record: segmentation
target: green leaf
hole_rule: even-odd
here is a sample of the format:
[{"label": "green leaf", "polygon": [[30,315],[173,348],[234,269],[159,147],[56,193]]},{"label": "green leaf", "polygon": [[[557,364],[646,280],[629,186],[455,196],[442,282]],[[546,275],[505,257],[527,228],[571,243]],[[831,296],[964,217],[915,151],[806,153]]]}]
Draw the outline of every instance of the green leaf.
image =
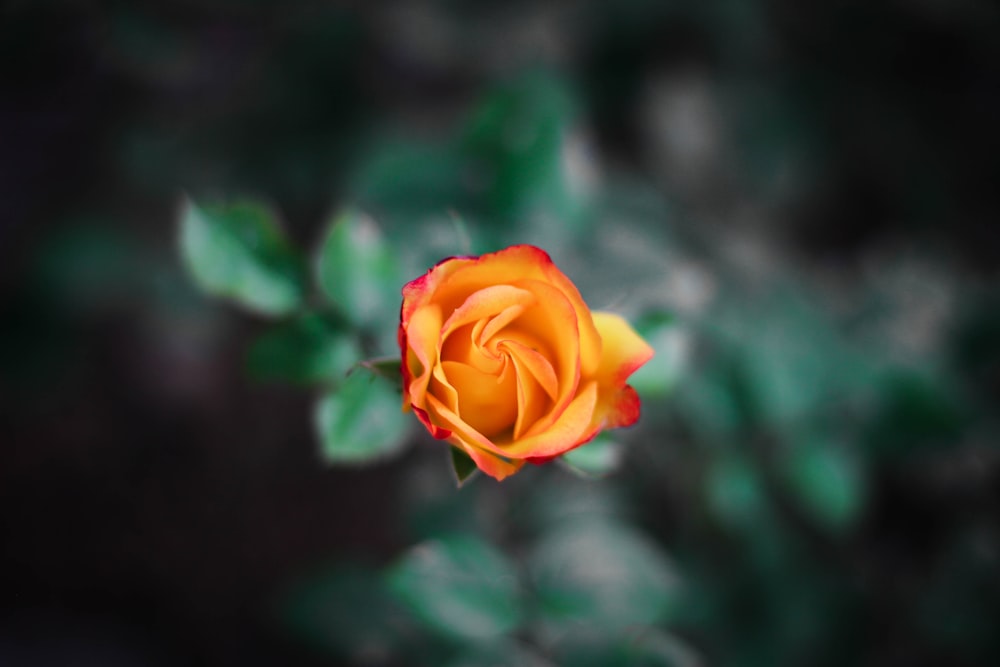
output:
[{"label": "green leaf", "polygon": [[452,467],[458,486],[460,487],[479,470],[474,461],[464,452],[453,446],[448,449],[450,449],[450,458]]},{"label": "green leaf", "polygon": [[562,631],[582,625],[603,630],[619,630],[631,625],[655,623],[667,612],[678,582],[671,563],[655,544],[639,533],[623,525],[599,520],[580,520],[546,534],[529,555],[529,564],[542,623],[538,631],[559,635]]},{"label": "green leaf", "polygon": [[370,145],[363,160],[353,175],[350,190],[353,197],[365,207],[373,207],[380,211],[410,219],[440,213],[451,207],[466,210],[471,202],[469,167],[452,145],[444,141],[416,141],[410,136],[405,138],[387,137]]},{"label": "green leaf", "polygon": [[722,454],[712,464],[708,471],[705,486],[709,507],[721,522],[733,529],[742,529],[751,530],[769,510],[768,504],[761,477],[752,462],[743,456],[732,454]]},{"label": "green leaf", "polygon": [[340,381],[361,355],[359,344],[354,336],[346,332],[332,318],[311,311],[289,321],[281,323],[260,335],[250,346],[247,356],[247,372],[253,379],[263,381],[284,381],[299,384],[307,384],[328,381]]},{"label": "green leaf", "polygon": [[405,443],[411,422],[410,417],[402,412],[398,392],[390,386],[365,373],[353,373],[347,377],[338,391],[323,396],[317,404],[315,414],[317,427],[321,442],[321,454],[327,462],[340,464],[363,463],[385,458],[399,452]]},{"label": "green leaf", "polygon": [[576,473],[586,477],[602,477],[611,473],[619,468],[622,458],[621,445],[605,433],[601,433],[590,442],[568,452],[558,459],[566,467]]},{"label": "green leaf", "polygon": [[637,330],[655,351],[655,356],[629,377],[628,383],[643,397],[663,396],[671,392],[678,384],[686,369],[691,353],[691,340],[687,332],[678,326],[669,316],[662,315],[652,318],[648,318],[637,324]]},{"label": "green leaf", "polygon": [[[519,232],[545,236],[532,241],[550,246],[582,231],[589,198],[593,190],[589,179],[580,175],[589,171],[584,134],[572,131],[579,116],[575,97],[563,79],[540,72],[528,73],[491,89],[472,112],[461,134],[462,152],[468,159],[468,173],[478,175],[480,195],[491,218],[505,226],[520,225]],[[539,220],[545,220],[547,224],[538,225]]]},{"label": "green leaf", "polygon": [[390,589],[428,629],[442,636],[460,640],[477,640],[494,638],[515,630],[522,619],[517,572],[504,555],[478,538],[467,536],[453,536],[419,544],[408,551],[397,564],[388,571],[387,578]]},{"label": "green leaf", "polygon": [[342,308],[349,320],[359,326],[381,328],[387,323],[398,321],[401,281],[397,273],[396,264],[378,226],[370,217],[354,209],[347,209],[339,214],[330,224],[328,233],[320,249],[316,264],[317,281],[324,294]]},{"label": "green leaf", "polygon": [[826,529],[835,533],[842,533],[854,525],[863,509],[865,494],[864,480],[857,461],[842,448],[825,442],[805,441],[784,461],[782,468],[784,482],[803,511]]},{"label": "green leaf", "polygon": [[301,305],[305,292],[305,274],[302,260],[283,234],[272,211],[258,203],[245,201],[222,206],[200,206],[185,198],[180,219],[180,248],[185,265],[199,287],[209,294],[231,299],[245,308],[267,315],[282,315],[290,313]]}]

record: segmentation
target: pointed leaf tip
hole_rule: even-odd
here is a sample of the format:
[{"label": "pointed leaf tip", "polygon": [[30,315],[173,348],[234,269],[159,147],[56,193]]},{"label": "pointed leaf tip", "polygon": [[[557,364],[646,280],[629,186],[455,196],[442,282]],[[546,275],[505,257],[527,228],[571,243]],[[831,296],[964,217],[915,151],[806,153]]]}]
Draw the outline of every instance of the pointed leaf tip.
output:
[{"label": "pointed leaf tip", "polygon": [[455,447],[450,447],[450,457],[452,468],[454,474],[459,488],[461,487],[478,472],[478,468],[473,460],[464,452]]}]

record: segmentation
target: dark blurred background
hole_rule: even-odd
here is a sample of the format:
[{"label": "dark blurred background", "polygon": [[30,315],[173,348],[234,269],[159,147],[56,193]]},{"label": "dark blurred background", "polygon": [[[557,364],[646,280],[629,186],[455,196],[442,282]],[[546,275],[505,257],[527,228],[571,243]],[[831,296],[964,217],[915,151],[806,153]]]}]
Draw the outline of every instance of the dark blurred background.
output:
[{"label": "dark blurred background", "polygon": [[[616,637],[583,654],[573,648],[574,631],[625,615],[659,631],[672,648],[630,664],[789,665],[995,665],[1000,658],[1000,420],[1000,234],[997,179],[1000,174],[1000,10],[991,1],[786,1],[391,2],[349,5],[318,1],[4,2],[0,15],[0,665],[628,664]],[[614,308],[649,326],[659,364],[643,378],[644,422],[624,436],[620,469],[605,478],[581,482],[558,466],[530,469],[500,486],[482,477],[456,492],[438,447],[414,431],[414,446],[390,462],[362,468],[327,467],[316,454],[311,390],[247,378],[244,356],[264,320],[199,294],[178,259],[176,222],[183,192],[200,197],[250,195],[273,204],[292,240],[309,253],[333,210],[359,204],[383,226],[410,278],[447,251],[451,217],[459,214],[482,245],[529,241],[547,248],[595,306]],[[677,579],[654,612],[615,609],[609,592],[553,610],[524,601],[524,619],[489,664],[473,642],[435,634],[404,611],[374,613],[372,637],[342,628],[381,590],[378,578],[418,541],[456,532],[475,535],[515,565],[528,601],[559,545],[548,537],[580,507],[645,544]],[[298,603],[294,590],[323,590],[332,599]]]}]

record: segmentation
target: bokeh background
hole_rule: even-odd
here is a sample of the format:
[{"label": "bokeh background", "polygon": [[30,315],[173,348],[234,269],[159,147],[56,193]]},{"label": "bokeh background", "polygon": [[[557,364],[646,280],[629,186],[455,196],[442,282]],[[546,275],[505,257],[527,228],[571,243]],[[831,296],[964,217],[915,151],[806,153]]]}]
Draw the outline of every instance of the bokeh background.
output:
[{"label": "bokeh background", "polygon": [[[351,7],[320,1],[7,2],[0,10],[0,665],[996,665],[1000,659],[1000,310],[998,201],[1000,90],[1000,10],[991,2],[787,1],[385,2]],[[302,329],[200,291],[182,259],[177,237],[184,193],[198,201],[246,196],[272,207],[292,244],[310,258],[339,211],[363,210],[380,228],[400,284],[445,255],[529,242],[546,248],[594,307],[625,313],[649,338],[658,356],[635,380],[645,402],[642,422],[575,462],[584,477],[559,464],[531,468],[500,485],[480,476],[457,490],[442,447],[415,428],[375,464],[331,465],[314,422],[324,373],[344,371],[325,354],[346,336],[360,356],[392,353],[393,317]]]}]

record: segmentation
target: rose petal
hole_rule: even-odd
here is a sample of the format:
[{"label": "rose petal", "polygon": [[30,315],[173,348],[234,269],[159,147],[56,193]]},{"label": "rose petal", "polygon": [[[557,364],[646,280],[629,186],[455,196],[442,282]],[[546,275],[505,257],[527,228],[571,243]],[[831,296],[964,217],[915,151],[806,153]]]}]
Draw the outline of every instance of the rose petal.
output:
[{"label": "rose petal", "polygon": [[484,473],[500,481],[516,472],[523,466],[524,462],[520,460],[508,461],[500,457],[458,441],[452,444],[465,452]]},{"label": "rose petal", "polygon": [[487,437],[491,436],[511,427],[517,416],[516,381],[513,373],[506,373],[499,376],[486,373],[466,364],[452,361],[442,361],[441,368],[457,395],[457,409],[453,408],[463,421]]},{"label": "rose petal", "polygon": [[558,380],[551,364],[544,356],[534,349],[513,339],[506,339],[499,342],[498,348],[508,352],[517,364],[519,370],[524,369],[535,379],[551,400],[556,400],[558,393]]},{"label": "rose petal", "polygon": [[603,355],[595,378],[599,385],[599,393],[593,421],[598,427],[612,428],[631,425],[639,418],[640,399],[632,388],[626,385],[627,378],[653,356],[654,351],[634,330],[625,319],[615,314],[604,312],[595,312],[592,317],[603,339]]},{"label": "rose petal", "polygon": [[452,442],[461,442],[465,445],[480,449],[506,459],[514,458],[507,455],[509,453],[472,427],[430,393],[427,397],[429,419],[441,428],[452,431]]},{"label": "rose petal", "polygon": [[431,379],[428,388],[428,392],[439,398],[447,406],[452,410],[457,411],[459,402],[459,394],[445,373],[440,363],[434,367],[431,375]]},{"label": "rose petal", "polygon": [[516,357],[512,357],[512,363],[516,368],[516,405],[517,409],[516,420],[514,424],[513,435],[514,440],[520,438],[532,425],[536,423],[545,412],[553,404],[545,396],[538,382]]},{"label": "rose petal", "polygon": [[554,287],[562,293],[574,312],[583,372],[588,375],[595,372],[600,362],[601,354],[601,338],[590,316],[590,311],[574,284],[555,265],[545,251],[530,245],[516,245],[496,252],[485,254],[475,259],[450,260],[455,264],[439,265],[425,281],[410,289],[415,293],[434,292],[434,302],[441,304],[445,311],[458,306],[468,294],[490,286],[516,284],[519,279],[538,280]]},{"label": "rose petal", "polygon": [[[517,284],[534,293],[538,299],[538,305],[525,311],[504,333],[504,337],[521,342],[525,340],[552,341],[553,345],[544,350],[551,360],[558,382],[558,394],[550,411],[533,424],[527,433],[545,431],[554,424],[576,395],[580,380],[580,342],[576,332],[577,320],[571,305],[562,292],[548,283],[532,280],[521,280]],[[522,341],[521,336],[527,336]]]},{"label": "rose petal", "polygon": [[432,423],[427,412],[415,406],[412,409],[418,419],[427,429],[434,438],[439,439],[448,439],[452,434],[452,432],[446,429],[441,428]]},{"label": "rose petal", "polygon": [[442,338],[446,338],[449,334],[459,327],[505,313],[505,317],[512,319],[526,308],[536,302],[536,298],[531,292],[509,285],[505,284],[487,287],[474,292],[466,298],[462,304],[449,316],[443,327]]},{"label": "rose petal", "polygon": [[544,356],[531,347],[513,339],[506,339],[498,342],[498,348],[507,355],[516,369],[517,385],[517,411],[513,434],[514,439],[520,438],[530,427],[536,423],[557,398],[558,388],[558,380],[552,366]]},{"label": "rose petal", "polygon": [[526,457],[524,460],[529,463],[540,465],[547,463],[593,440],[600,431],[600,428],[596,428],[592,427],[589,431],[582,436],[580,440],[571,447],[564,451],[552,455],[536,457]]},{"label": "rose petal", "polygon": [[580,392],[550,427],[540,432],[533,428],[528,431],[529,435],[501,445],[511,458],[540,457],[558,455],[576,446],[591,430],[591,421],[598,394],[597,383],[592,381],[582,386]]},{"label": "rose petal", "polygon": [[602,415],[603,421],[600,425],[604,428],[615,428],[631,426],[640,418],[641,401],[633,387],[626,385],[612,394],[600,397],[598,407],[595,411],[595,418]]},{"label": "rose petal", "polygon": [[422,307],[413,312],[409,320],[403,328],[402,340],[406,348],[406,366],[404,394],[404,408],[408,400],[419,407],[423,407],[422,397],[426,392],[433,367],[437,362],[442,318],[440,308],[433,304]]},{"label": "rose petal", "polygon": [[430,303],[441,284],[453,274],[468,265],[475,262],[477,258],[463,257],[450,257],[441,261],[433,267],[424,275],[406,284],[402,289],[403,300],[401,308],[401,323],[406,324],[418,308]]}]

